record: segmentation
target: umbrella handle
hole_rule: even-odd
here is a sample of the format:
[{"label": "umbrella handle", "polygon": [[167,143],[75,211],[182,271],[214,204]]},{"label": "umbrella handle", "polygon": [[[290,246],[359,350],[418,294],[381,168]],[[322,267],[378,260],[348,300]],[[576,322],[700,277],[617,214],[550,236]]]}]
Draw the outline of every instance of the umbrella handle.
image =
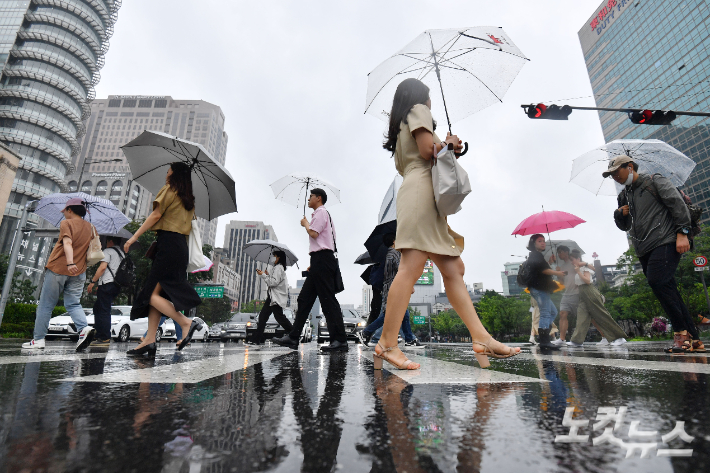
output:
[{"label": "umbrella handle", "polygon": [[458,157],[465,155],[468,151],[468,143],[466,142],[464,142],[464,148],[462,152],[460,153],[456,153],[454,154]]}]

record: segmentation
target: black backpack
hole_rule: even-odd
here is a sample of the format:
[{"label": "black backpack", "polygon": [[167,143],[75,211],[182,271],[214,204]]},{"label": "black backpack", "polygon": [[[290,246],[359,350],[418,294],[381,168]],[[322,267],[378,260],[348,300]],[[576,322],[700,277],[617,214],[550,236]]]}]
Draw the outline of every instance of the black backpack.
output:
[{"label": "black backpack", "polygon": [[516,280],[517,284],[521,287],[525,288],[529,286],[533,278],[533,274],[528,262],[530,260],[526,260],[519,266],[518,273]]},{"label": "black backpack", "polygon": [[130,256],[126,255],[124,256],[120,250],[113,248],[121,259],[121,261],[115,273],[111,270],[110,266],[106,266],[111,274],[116,284],[122,287],[126,287],[130,286],[136,275],[135,272],[135,266]]}]

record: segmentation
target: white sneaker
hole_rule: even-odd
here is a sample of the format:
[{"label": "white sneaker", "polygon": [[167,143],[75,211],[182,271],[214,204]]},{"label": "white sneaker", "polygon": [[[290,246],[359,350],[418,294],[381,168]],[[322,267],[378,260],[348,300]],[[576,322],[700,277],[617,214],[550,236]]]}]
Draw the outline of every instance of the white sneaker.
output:
[{"label": "white sneaker", "polygon": [[95,329],[89,326],[87,326],[81,330],[77,344],[75,350],[78,352],[84,349],[89,346],[94,337]]},{"label": "white sneaker", "polygon": [[537,343],[535,339],[534,335],[531,335],[529,341],[531,344],[536,345],[537,345]]},{"label": "white sneaker", "polygon": [[601,341],[596,344],[598,346],[605,346],[609,345],[609,343],[606,338],[602,338]]},{"label": "white sneaker", "polygon": [[611,343],[612,346],[619,346],[624,344],[628,342],[627,341],[625,338],[621,338],[617,339],[612,342]]},{"label": "white sneaker", "polygon": [[556,339],[556,340],[549,342],[553,345],[557,346],[561,346],[565,344],[565,341],[561,339]]},{"label": "white sneaker", "polygon": [[566,342],[567,346],[575,348],[579,348],[583,347],[583,344],[576,343],[571,341],[567,341],[569,342]]},{"label": "white sneaker", "polygon": [[23,349],[44,349],[45,347],[45,341],[44,339],[38,340],[34,340],[34,339],[29,342],[23,343],[22,346]]}]

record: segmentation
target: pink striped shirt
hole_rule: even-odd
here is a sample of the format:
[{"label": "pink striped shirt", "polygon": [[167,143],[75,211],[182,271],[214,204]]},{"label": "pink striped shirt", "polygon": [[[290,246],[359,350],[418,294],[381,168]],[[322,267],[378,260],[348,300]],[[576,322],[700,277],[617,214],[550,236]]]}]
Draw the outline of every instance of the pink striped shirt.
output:
[{"label": "pink striped shirt", "polygon": [[317,238],[313,238],[309,236],[309,253],[316,252],[322,250],[329,250],[334,251],[334,246],[333,231],[329,217],[329,215],[324,206],[321,206],[312,213],[312,217],[309,228],[319,234]]}]

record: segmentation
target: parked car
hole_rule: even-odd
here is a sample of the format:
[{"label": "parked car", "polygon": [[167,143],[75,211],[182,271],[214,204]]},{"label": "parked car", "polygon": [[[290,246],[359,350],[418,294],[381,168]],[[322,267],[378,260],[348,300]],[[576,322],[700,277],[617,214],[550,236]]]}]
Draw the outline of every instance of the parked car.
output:
[{"label": "parked car", "polygon": [[[367,318],[361,316],[355,309],[342,309],[344,326],[347,337],[348,340],[359,341],[357,337],[356,333],[363,330],[367,323]],[[329,339],[329,334],[327,325],[324,316],[320,315],[318,316],[317,343],[319,344],[326,343]]]},{"label": "parked car", "polygon": [[[65,313],[60,315],[50,318],[46,339],[67,338],[73,341],[78,341],[78,333],[72,318],[68,313]],[[87,324],[93,326],[93,309],[89,308],[83,308],[84,312],[87,317]]]},{"label": "parked car", "polygon": [[220,338],[223,341],[245,339],[246,337],[246,324],[251,321],[253,317],[257,315],[252,313],[238,313],[233,314],[229,321],[225,322],[222,328]]},{"label": "parked car", "polygon": [[208,341],[219,340],[221,339],[221,333],[224,326],[224,323],[215,323],[209,328],[208,337]]},{"label": "parked car", "polygon": [[[264,332],[264,338],[268,339],[281,337],[285,335],[285,331],[277,322],[273,314],[272,314],[267,321]],[[258,314],[254,314],[252,318],[246,325],[246,333],[250,340],[257,328],[258,322]],[[312,341],[312,330],[310,323],[306,323],[301,334],[301,342],[308,343]],[[290,309],[284,309],[284,314],[292,324],[295,319],[295,313]]]},{"label": "parked car", "polygon": [[[166,340],[177,340],[174,322],[172,319],[168,318],[158,330],[161,335],[161,339]],[[199,317],[194,317],[193,320],[203,326],[200,330],[196,330],[193,334],[193,341],[207,342],[209,337],[209,328],[205,322]]]},{"label": "parked car", "polygon": [[[139,339],[148,330],[148,318],[145,317],[134,320],[130,319],[131,306],[112,306],[111,338],[121,342],[126,342],[132,339]],[[159,342],[161,340],[163,331],[160,326],[156,334],[156,341]],[[113,311],[119,311],[121,315],[114,318]]]}]

